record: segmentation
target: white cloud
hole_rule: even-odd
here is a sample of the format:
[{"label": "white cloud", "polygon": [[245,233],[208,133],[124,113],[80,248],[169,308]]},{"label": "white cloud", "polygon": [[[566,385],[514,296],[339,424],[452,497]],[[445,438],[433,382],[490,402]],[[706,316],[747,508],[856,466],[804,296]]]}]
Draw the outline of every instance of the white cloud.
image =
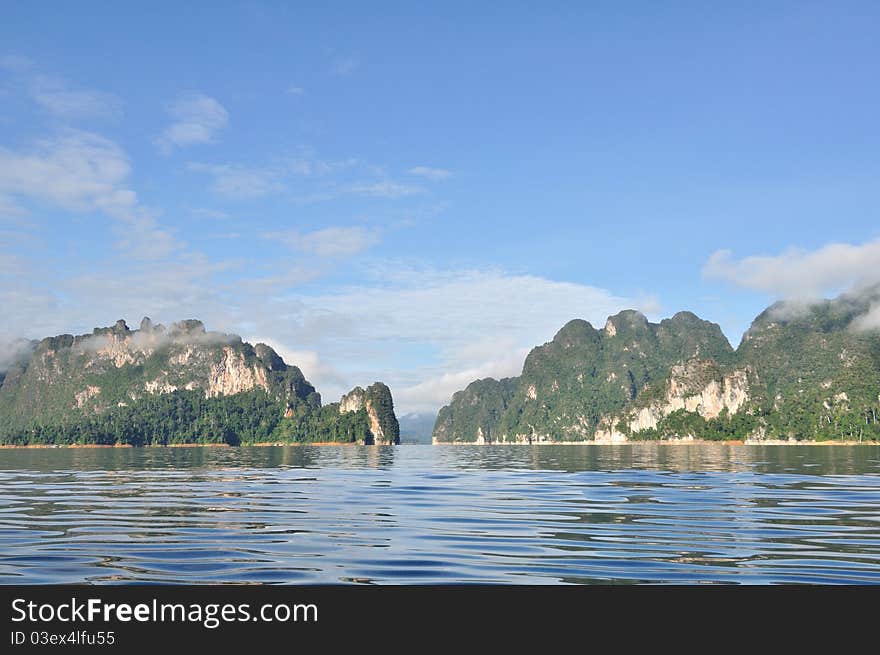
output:
[{"label": "white cloud", "polygon": [[[221,329],[230,325],[231,317],[250,313],[250,309],[240,310],[240,302],[248,297],[237,289],[231,290],[222,283],[230,270],[241,267],[243,262],[232,260],[214,261],[177,243],[171,249],[161,243],[161,228],[144,224],[118,222],[121,237],[127,236],[134,242],[129,247],[146,256],[132,256],[127,250],[121,260],[113,250],[104,257],[91,258],[85,262],[73,260],[64,263],[60,270],[53,263],[23,256],[14,263],[16,275],[5,278],[0,274],[0,306],[15,308],[0,324],[0,336],[39,338],[60,333],[89,333],[95,326],[112,324],[120,316],[136,323],[144,314],[166,322],[196,316]],[[257,309],[265,298],[254,302]]]},{"label": "white cloud", "polygon": [[57,282],[58,292],[71,302],[61,313],[66,315],[66,331],[77,325],[90,329],[94,322],[111,321],[124,316],[135,322],[145,314],[155,319],[174,320],[193,317],[202,318],[213,325],[222,327],[227,321],[222,317],[223,307],[231,314],[237,309],[235,298],[227,296],[214,277],[240,266],[240,261],[212,261],[202,254],[191,251],[157,261],[137,262],[122,269],[115,268],[112,261],[95,263],[88,271]]},{"label": "white cloud", "polygon": [[322,353],[333,353],[331,361],[358,361],[357,379],[383,379],[392,387],[400,413],[433,411],[449,400],[450,394],[478,377],[517,375],[527,350],[550,338],[571,318],[584,318],[602,326],[606,317],[622,309],[632,307],[649,311],[657,307],[652,299],[622,298],[596,287],[498,271],[438,271],[401,268],[380,271],[373,284],[349,287],[319,297],[298,297],[303,305],[287,318],[294,331],[296,341]]},{"label": "white cloud", "polygon": [[147,260],[161,260],[184,248],[185,244],[179,241],[173,232],[160,225],[158,221],[146,211],[140,211],[128,216],[121,216],[121,223],[113,228],[118,238],[116,244],[117,248],[124,250],[127,256]]},{"label": "white cloud", "polygon": [[40,140],[33,149],[22,152],[0,148],[0,197],[27,198],[75,212],[101,212],[117,220],[116,232],[120,235],[119,246],[126,249],[131,256],[154,258],[163,256],[180,246],[171,233],[161,227],[149,211],[140,205],[136,193],[127,186],[132,168],[127,155],[115,142],[93,133],[68,129],[61,132],[57,137]]},{"label": "white cloud", "polygon": [[379,237],[375,230],[360,226],[349,227],[330,227],[310,232],[302,233],[295,230],[268,233],[264,235],[267,239],[280,241],[300,251],[326,257],[352,255],[363,251],[378,243]]},{"label": "white cloud", "polygon": [[[528,349],[548,340],[571,318],[585,318],[600,327],[607,316],[627,307],[654,308],[650,299],[620,297],[600,288],[497,270],[442,271],[409,267],[399,262],[368,261],[356,285],[331,287],[322,294],[303,294],[303,285],[321,273],[320,267],[300,267],[285,260],[260,262],[267,276],[253,276],[254,261],[215,261],[190,250],[178,250],[157,260],[128,260],[123,268],[111,259],[89,263],[86,271],[59,278],[34,263],[11,258],[0,261],[0,306],[16,308],[0,327],[0,335],[38,337],[66,332],[87,332],[97,325],[108,325],[122,316],[135,324],[144,314],[164,323],[191,317],[202,318],[211,329],[256,336],[276,349],[287,362],[299,366],[329,402],[352,387],[382,380],[391,386],[398,412],[432,412],[475,378],[518,375]],[[320,239],[315,238],[308,247],[321,248]]]},{"label": "white cloud", "polygon": [[[233,199],[255,198],[286,192],[288,199],[303,202],[312,202],[328,200],[351,194],[393,199],[424,193],[426,189],[420,186],[403,184],[387,179],[383,170],[354,158],[327,161],[309,155],[300,153],[295,156],[280,157],[258,166],[227,162],[219,163],[189,162],[187,166],[188,170],[209,175],[213,178],[209,188],[215,193]],[[356,181],[358,176],[377,176],[373,181]]]},{"label": "white cloud", "polygon": [[348,56],[338,57],[332,61],[331,72],[335,75],[344,77],[353,73],[360,65],[360,60],[355,56],[352,55]]},{"label": "white cloud", "polygon": [[[453,394],[476,380],[488,377],[500,378],[517,376],[521,373],[524,361],[531,347],[516,347],[511,340],[506,340],[510,348],[504,353],[481,352],[470,351],[477,365],[436,375],[412,385],[395,388],[394,398],[396,405],[410,412],[435,412],[440,406],[448,404]],[[458,358],[463,359],[465,348],[458,352]]]},{"label": "white cloud", "polygon": [[288,363],[298,365],[327,401],[333,401],[356,384],[364,385],[382,379],[392,388],[398,413],[432,412],[475,378],[518,375],[528,350],[552,337],[571,318],[585,318],[600,327],[607,316],[627,307],[644,308],[645,300],[620,297],[596,287],[498,271],[441,271],[408,269],[394,262],[386,268],[370,266],[379,273],[356,286],[340,287],[322,295],[301,295],[289,287],[304,280],[287,280],[288,286],[235,283],[226,287],[217,284],[213,276],[227,269],[202,257],[111,275],[98,271],[72,279],[60,291],[73,304],[47,312],[45,299],[34,302],[33,316],[50,317],[53,327],[28,336],[41,336],[80,327],[87,330],[103,321],[108,324],[121,316],[137,321],[144,314],[165,322],[193,316],[203,319],[210,328],[253,336],[248,340],[268,342]]},{"label": "white cloud", "polygon": [[23,356],[27,355],[32,349],[33,344],[26,340],[20,339],[15,339],[0,335],[0,373],[8,371],[9,367]]},{"label": "white cloud", "polygon": [[0,68],[16,74],[22,75],[32,73],[36,69],[34,62],[28,58],[15,55],[5,55],[0,57]]},{"label": "white cloud", "polygon": [[136,195],[125,185],[132,169],[127,156],[117,144],[96,134],[73,130],[65,130],[58,137],[42,140],[29,152],[17,152],[0,147],[0,193],[34,198],[74,211],[100,210],[114,215],[130,210],[136,205]]},{"label": "white cloud", "polygon": [[274,347],[288,363],[297,364],[329,402],[354,386],[382,379],[392,387],[397,413],[432,412],[448,402],[452,394],[477,378],[517,376],[530,349],[549,339],[571,318],[582,317],[602,326],[607,316],[627,307],[643,308],[655,304],[649,299],[629,299],[589,286],[497,271],[437,271],[408,269],[395,262],[387,267],[370,266],[379,273],[361,285],[339,288],[321,296],[277,295],[268,304],[265,298],[251,297],[247,308],[239,308],[247,325],[244,334],[261,335],[258,339]]},{"label": "white cloud", "polygon": [[60,118],[71,120],[90,118],[118,118],[122,113],[123,102],[118,96],[98,90],[74,88],[69,82],[61,78],[41,73],[34,61],[22,57],[9,56],[0,58],[0,68],[12,73],[24,87],[28,95],[45,111]]},{"label": "white cloud", "polygon": [[327,175],[340,172],[353,167],[359,163],[358,159],[354,158],[347,158],[347,159],[335,161],[329,161],[317,160],[308,162],[307,172],[314,172],[320,175]]},{"label": "white cloud", "polygon": [[34,100],[45,110],[54,115],[70,120],[93,117],[106,118],[118,118],[122,113],[123,102],[116,95],[94,90],[83,90],[71,89],[63,81],[45,76],[40,76],[33,81],[31,92]]},{"label": "white cloud", "polygon": [[186,93],[179,96],[168,108],[168,112],[173,121],[155,141],[163,153],[170,153],[174,147],[183,147],[191,145],[213,143],[218,132],[229,124],[229,115],[225,108],[214,98],[198,93]]},{"label": "white cloud", "polygon": [[287,157],[263,166],[250,166],[232,163],[215,164],[192,162],[187,163],[188,170],[213,176],[210,188],[213,192],[228,198],[241,199],[262,197],[284,191],[292,176],[308,177],[314,174],[321,175],[330,174],[352,165],[353,160],[338,162],[326,162],[318,160],[310,160],[303,157]]},{"label": "white cloud", "polygon": [[314,170],[314,164],[306,159],[300,158],[295,158],[288,161],[286,167],[289,172],[301,175],[311,175]]},{"label": "white cloud", "polygon": [[702,270],[705,277],[725,280],[746,288],[767,293],[780,298],[806,299],[818,297],[829,291],[839,291],[854,285],[870,284],[880,281],[880,238],[860,245],[840,243],[833,243],[811,251],[793,248],[776,255],[748,256],[736,261],[729,250],[720,250],[712,254]]},{"label": "white cloud", "polygon": [[200,207],[191,209],[192,214],[204,218],[216,220],[222,220],[230,218],[230,215],[226,212],[210,208],[202,208]]},{"label": "white cloud", "polygon": [[5,275],[12,275],[16,273],[21,269],[22,263],[21,258],[11,253],[0,251],[0,276]]},{"label": "white cloud", "polygon": [[305,91],[302,87],[294,85],[290,85],[285,92],[289,95],[297,97],[305,95]]},{"label": "white cloud", "polygon": [[262,275],[250,275],[236,280],[231,286],[230,291],[234,293],[246,292],[260,302],[270,303],[275,301],[275,295],[290,289],[315,280],[323,274],[320,267],[312,265],[292,264],[285,262],[281,265],[276,262],[272,267],[272,272]]},{"label": "white cloud", "polygon": [[874,302],[869,308],[867,312],[863,315],[858,317],[854,320],[852,325],[853,329],[861,331],[876,330],[880,330],[880,303]]},{"label": "white cloud", "polygon": [[12,341],[24,335],[40,338],[52,334],[56,334],[69,331],[60,325],[57,295],[32,283],[24,277],[29,273],[22,267],[16,271],[17,279],[6,281],[0,275],[0,306],[15,309],[6,315],[0,326],[0,340]]},{"label": "white cloud", "polygon": [[17,205],[10,197],[0,194],[0,217],[7,218],[24,216],[27,212]]},{"label": "white cloud", "polygon": [[191,162],[186,165],[191,171],[209,174],[214,178],[209,188],[219,195],[235,199],[257,198],[266,196],[281,191],[284,187],[281,181],[281,174],[279,170],[271,168],[252,168],[231,164],[209,164]]},{"label": "white cloud", "polygon": [[452,175],[451,171],[445,169],[422,166],[417,166],[408,170],[408,173],[412,175],[423,177],[430,180],[443,180],[448,178]]},{"label": "white cloud", "polygon": [[421,187],[396,183],[389,181],[383,181],[372,183],[361,183],[353,185],[347,190],[352,193],[393,199],[422,193],[426,190]]}]

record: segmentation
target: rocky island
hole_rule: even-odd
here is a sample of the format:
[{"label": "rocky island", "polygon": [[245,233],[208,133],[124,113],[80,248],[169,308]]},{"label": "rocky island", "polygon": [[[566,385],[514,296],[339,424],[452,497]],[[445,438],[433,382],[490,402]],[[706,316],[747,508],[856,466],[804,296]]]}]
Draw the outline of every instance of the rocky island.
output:
[{"label": "rocky island", "polygon": [[433,434],[433,443],[488,443],[617,442],[656,439],[856,441],[880,440],[880,332],[877,321],[866,320],[880,305],[880,286],[829,300],[804,304],[776,303],[756,317],[737,350],[733,349],[718,326],[685,311],[654,325],[638,312],[629,309],[609,318],[600,330],[582,320],[571,320],[547,343],[530,351],[519,378],[477,380],[453,395],[450,403],[439,411]]},{"label": "rocky island", "polygon": [[235,335],[207,331],[200,320],[186,320],[164,327],[144,317],[138,329],[131,330],[123,319],[85,335],[62,335],[29,342],[20,341],[0,375],[0,444],[15,445],[58,444],[105,445],[241,444],[269,442],[391,444],[399,443],[399,428],[389,387],[380,382],[350,391],[340,402],[322,405],[321,396],[296,366],[288,364],[270,347],[261,343],[251,345]]}]

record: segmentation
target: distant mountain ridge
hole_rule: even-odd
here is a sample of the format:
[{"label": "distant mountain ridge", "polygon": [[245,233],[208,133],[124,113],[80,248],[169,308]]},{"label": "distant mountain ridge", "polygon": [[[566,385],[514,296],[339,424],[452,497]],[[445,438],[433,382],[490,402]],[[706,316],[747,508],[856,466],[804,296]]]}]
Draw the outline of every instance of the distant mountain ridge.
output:
[{"label": "distant mountain ridge", "polygon": [[431,444],[434,425],[436,420],[436,413],[410,413],[399,416],[401,443],[416,444]]},{"label": "distant mountain ridge", "polygon": [[268,441],[299,442],[323,441],[395,444],[400,440],[390,389],[379,381],[364,389],[357,387],[343,398],[343,402],[322,406],[320,395],[296,366],[287,364],[269,345],[244,343],[240,336],[207,331],[200,320],[186,320],[164,327],[145,317],[134,331],[122,320],[84,335],[61,335],[19,345],[0,376],[0,443],[22,444],[57,443],[145,444],[160,443],[234,443]]},{"label": "distant mountain ridge", "polygon": [[434,443],[521,443],[581,441],[620,442],[629,440],[691,437],[705,439],[880,439],[880,332],[864,319],[880,302],[880,291],[876,288],[825,301],[801,305],[778,303],[759,314],[735,351],[718,326],[685,311],[654,325],[637,311],[627,310],[609,318],[601,330],[580,319],[568,322],[551,341],[530,351],[519,377],[502,380],[482,379],[455,394],[438,415],[433,436]]}]

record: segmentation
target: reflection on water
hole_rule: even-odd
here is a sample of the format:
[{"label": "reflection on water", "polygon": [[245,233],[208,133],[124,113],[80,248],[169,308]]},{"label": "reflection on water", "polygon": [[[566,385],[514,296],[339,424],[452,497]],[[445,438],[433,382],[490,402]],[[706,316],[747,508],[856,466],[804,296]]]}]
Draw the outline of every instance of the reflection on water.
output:
[{"label": "reflection on water", "polygon": [[0,583],[41,583],[137,581],[180,582],[369,582],[392,583],[484,582],[504,583],[691,582],[767,583],[771,582],[880,583],[880,447],[847,447],[632,444],[616,446],[398,447],[324,447],[0,450]]}]

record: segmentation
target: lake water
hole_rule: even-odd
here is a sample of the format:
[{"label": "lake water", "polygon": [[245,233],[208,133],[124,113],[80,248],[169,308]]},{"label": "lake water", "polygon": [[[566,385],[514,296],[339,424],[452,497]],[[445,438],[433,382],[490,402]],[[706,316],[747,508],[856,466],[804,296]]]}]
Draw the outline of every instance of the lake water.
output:
[{"label": "lake water", "polygon": [[876,583],[880,582],[880,447],[689,445],[632,444],[615,446],[333,447],[0,450],[0,583],[130,582],[367,583]]}]

